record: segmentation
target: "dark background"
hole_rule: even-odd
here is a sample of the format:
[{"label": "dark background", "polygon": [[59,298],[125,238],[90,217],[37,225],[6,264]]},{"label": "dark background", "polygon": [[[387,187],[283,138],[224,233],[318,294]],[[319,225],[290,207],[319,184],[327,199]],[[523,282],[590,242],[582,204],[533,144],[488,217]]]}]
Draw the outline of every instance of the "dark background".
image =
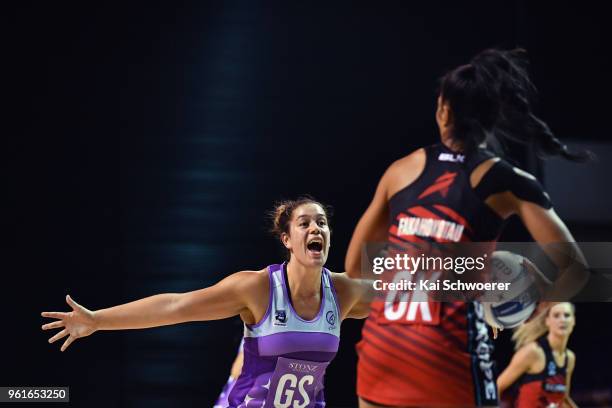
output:
[{"label": "dark background", "polygon": [[[392,161],[438,139],[434,118],[437,78],[484,48],[524,46],[531,54],[533,79],[540,91],[539,113],[562,139],[604,151],[609,147],[609,25],[605,11],[587,3],[538,5],[526,1],[476,2],[306,2],[216,1],[207,2],[103,4],[27,2],[5,9],[4,48],[6,118],[2,137],[3,223],[7,242],[3,256],[2,311],[9,315],[2,325],[0,386],[70,386],[72,407],[168,407],[211,406],[227,377],[242,329],[238,319],[129,332],[103,332],[73,344],[66,354],[45,342],[51,333],[40,331],[42,310],[65,310],[65,293],[92,310],[162,292],[187,291],[204,287],[237,270],[258,269],[282,259],[281,246],[268,234],[265,214],[276,200],[308,193],[335,208],[330,269],[340,271],[353,227],[370,200],[379,177]],[[518,149],[516,160],[545,180],[568,189],[552,199],[577,206],[560,213],[580,241],[609,241],[612,222],[607,209],[594,220],[583,217],[590,205],[611,203],[605,156],[597,163],[551,172],[528,151]],[[577,328],[569,343],[578,356],[572,394],[586,406],[595,405],[594,392],[612,404],[610,304],[577,304]],[[340,353],[326,374],[329,407],[355,407],[355,343],[359,338],[360,322],[346,321]],[[512,354],[507,331],[497,342],[498,361],[504,366]],[[530,239],[516,223],[506,231],[505,240]],[[594,184],[589,196],[577,193],[581,186]],[[582,173],[588,182],[575,182]]]}]

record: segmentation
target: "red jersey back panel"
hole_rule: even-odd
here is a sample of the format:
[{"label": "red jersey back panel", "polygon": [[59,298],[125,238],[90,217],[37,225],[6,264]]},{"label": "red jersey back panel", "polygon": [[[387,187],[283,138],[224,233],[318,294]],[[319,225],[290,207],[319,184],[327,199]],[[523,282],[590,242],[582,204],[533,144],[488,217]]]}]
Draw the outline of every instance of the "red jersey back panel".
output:
[{"label": "red jersey back panel", "polygon": [[[496,377],[488,328],[484,322],[482,306],[476,302],[432,302],[425,297],[401,302],[375,301],[372,305],[372,310],[363,328],[362,339],[358,345],[358,394],[361,398],[381,405],[400,406],[476,406],[497,405]],[[444,242],[475,242],[494,241],[501,230],[503,222],[477,195],[470,185],[470,174],[478,164],[495,156],[484,149],[479,149],[467,156],[453,152],[440,144],[425,148],[426,166],[416,181],[394,195],[389,202],[390,218],[388,237],[389,244],[403,251]],[[412,292],[413,298],[419,294]]]}]

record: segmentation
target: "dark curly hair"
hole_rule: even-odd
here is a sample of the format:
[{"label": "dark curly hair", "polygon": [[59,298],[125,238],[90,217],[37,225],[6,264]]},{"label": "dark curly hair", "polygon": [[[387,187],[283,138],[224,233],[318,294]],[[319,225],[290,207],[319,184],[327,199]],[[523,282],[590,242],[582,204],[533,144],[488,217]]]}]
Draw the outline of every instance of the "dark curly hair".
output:
[{"label": "dark curly hair", "polygon": [[525,49],[518,48],[510,50],[488,49],[481,52],[473,58],[469,64],[460,66],[446,73],[440,80],[439,95],[450,106],[453,116],[453,139],[459,143],[466,152],[473,149],[485,141],[499,151],[508,140],[531,146],[541,156],[560,156],[570,161],[584,162],[593,159],[594,155],[588,151],[573,152],[554,135],[548,125],[533,113],[532,106],[538,92],[529,77],[528,70],[529,63]]}]

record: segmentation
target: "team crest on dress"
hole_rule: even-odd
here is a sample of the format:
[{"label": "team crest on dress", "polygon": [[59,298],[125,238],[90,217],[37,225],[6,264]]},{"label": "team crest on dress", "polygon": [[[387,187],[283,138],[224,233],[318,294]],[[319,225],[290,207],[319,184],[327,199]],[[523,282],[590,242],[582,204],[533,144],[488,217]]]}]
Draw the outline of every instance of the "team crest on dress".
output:
[{"label": "team crest on dress", "polygon": [[336,317],[334,312],[330,310],[326,314],[326,320],[332,327],[335,325]]},{"label": "team crest on dress", "polygon": [[556,375],[556,364],[552,361],[550,361],[547,368],[548,372],[548,376],[552,376]]},{"label": "team crest on dress", "polygon": [[286,311],[284,310],[277,310],[275,314],[275,320],[274,325],[286,325],[287,319]]}]

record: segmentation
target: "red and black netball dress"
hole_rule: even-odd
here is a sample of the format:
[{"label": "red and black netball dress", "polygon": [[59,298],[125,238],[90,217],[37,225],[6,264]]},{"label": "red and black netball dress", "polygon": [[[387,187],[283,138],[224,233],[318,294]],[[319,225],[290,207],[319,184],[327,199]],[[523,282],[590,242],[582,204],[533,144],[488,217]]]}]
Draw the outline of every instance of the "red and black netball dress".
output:
[{"label": "red and black netball dress", "polygon": [[568,360],[567,351],[565,355],[563,366],[557,365],[553,355],[552,350],[546,336],[538,338],[537,342],[544,352],[546,357],[544,370],[540,373],[536,374],[525,374],[518,380],[519,386],[518,396],[515,406],[518,408],[561,408],[567,389],[566,376]]},{"label": "red and black netball dress", "polygon": [[[373,302],[371,313],[363,328],[362,339],[358,345],[358,396],[379,405],[402,406],[476,406],[497,405],[496,375],[492,355],[493,348],[480,304],[476,302],[455,302],[413,301],[392,303],[381,300]],[[492,182],[489,173],[498,175],[510,166],[504,160],[498,160],[475,189],[470,186],[470,175],[477,166],[495,155],[484,149],[477,149],[467,156],[452,151],[440,144],[425,148],[426,156],[425,168],[416,181],[394,195],[389,201],[390,225],[388,232],[389,245],[405,248],[452,242],[494,242],[503,227],[503,220],[484,203],[484,199],[501,188]]]}]

